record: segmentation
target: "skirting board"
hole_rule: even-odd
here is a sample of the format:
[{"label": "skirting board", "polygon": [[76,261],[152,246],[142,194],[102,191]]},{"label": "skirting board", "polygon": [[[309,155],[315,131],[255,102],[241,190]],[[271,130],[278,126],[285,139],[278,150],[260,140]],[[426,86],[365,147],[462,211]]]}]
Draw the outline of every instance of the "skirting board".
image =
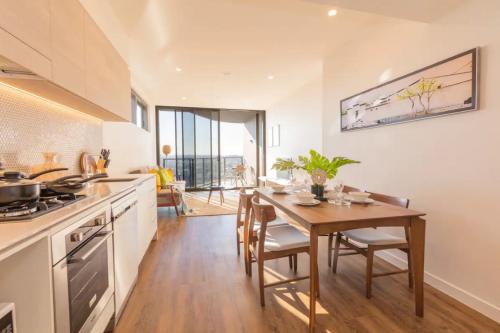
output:
[{"label": "skirting board", "polygon": [[[430,273],[425,271],[424,281],[428,284],[444,293],[495,321],[500,323],[500,308],[488,302],[483,300],[472,294]],[[382,259],[392,264],[401,269],[407,269],[407,261],[396,256],[388,251],[378,251],[376,255]]]}]

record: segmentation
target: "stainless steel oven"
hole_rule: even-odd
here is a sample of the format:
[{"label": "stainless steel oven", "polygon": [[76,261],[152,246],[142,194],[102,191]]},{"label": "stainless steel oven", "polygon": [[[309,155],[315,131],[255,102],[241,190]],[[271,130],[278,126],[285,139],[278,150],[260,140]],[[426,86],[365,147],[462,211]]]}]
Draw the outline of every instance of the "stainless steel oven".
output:
[{"label": "stainless steel oven", "polygon": [[[102,326],[108,323],[98,323],[98,321],[109,320],[109,318],[100,318],[102,313],[114,313],[114,307],[113,296],[114,292],[113,249],[112,239],[113,233],[109,209],[101,209],[72,224],[52,237],[54,294],[55,299],[56,333],[85,333],[93,331],[96,325]],[[107,308],[113,306],[113,311]]]}]

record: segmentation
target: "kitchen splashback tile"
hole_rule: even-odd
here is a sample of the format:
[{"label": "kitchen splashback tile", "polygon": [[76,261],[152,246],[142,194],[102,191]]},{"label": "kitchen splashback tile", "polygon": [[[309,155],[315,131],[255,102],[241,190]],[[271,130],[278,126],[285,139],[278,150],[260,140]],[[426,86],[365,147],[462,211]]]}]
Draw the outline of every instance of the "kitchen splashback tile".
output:
[{"label": "kitchen splashback tile", "polygon": [[6,163],[6,168],[29,172],[31,167],[44,162],[42,152],[51,151],[58,153],[58,161],[70,169],[70,173],[79,173],[79,157],[82,152],[98,153],[102,145],[102,121],[57,104],[4,85],[0,83],[0,155]]}]

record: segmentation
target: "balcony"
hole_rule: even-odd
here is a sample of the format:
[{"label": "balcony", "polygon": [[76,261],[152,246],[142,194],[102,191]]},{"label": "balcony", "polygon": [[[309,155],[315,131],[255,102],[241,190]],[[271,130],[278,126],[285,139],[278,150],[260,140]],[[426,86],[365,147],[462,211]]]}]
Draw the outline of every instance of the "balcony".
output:
[{"label": "balcony", "polygon": [[186,181],[186,189],[207,189],[212,186],[223,186],[226,188],[236,188],[246,186],[255,186],[253,179],[255,179],[255,171],[252,167],[248,167],[244,157],[239,155],[220,156],[220,163],[216,157],[202,157],[204,156],[177,158],[172,157],[166,158],[162,158],[162,166],[165,168],[173,168],[176,179]]}]

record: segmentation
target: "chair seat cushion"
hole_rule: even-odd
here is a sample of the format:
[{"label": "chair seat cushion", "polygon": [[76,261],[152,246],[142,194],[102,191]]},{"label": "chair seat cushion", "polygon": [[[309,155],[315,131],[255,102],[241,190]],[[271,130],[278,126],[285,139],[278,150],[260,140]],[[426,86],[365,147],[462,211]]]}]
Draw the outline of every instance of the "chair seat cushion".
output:
[{"label": "chair seat cushion", "polygon": [[378,229],[370,228],[363,228],[361,229],[356,229],[343,232],[342,231],[343,235],[350,239],[363,244],[375,245],[396,243],[405,243],[406,240],[389,234],[382,231]]},{"label": "chair seat cushion", "polygon": [[309,238],[302,233],[297,229],[290,225],[282,225],[267,229],[266,238],[264,244],[265,249],[271,251],[281,251],[295,248],[299,248],[309,246]]}]

